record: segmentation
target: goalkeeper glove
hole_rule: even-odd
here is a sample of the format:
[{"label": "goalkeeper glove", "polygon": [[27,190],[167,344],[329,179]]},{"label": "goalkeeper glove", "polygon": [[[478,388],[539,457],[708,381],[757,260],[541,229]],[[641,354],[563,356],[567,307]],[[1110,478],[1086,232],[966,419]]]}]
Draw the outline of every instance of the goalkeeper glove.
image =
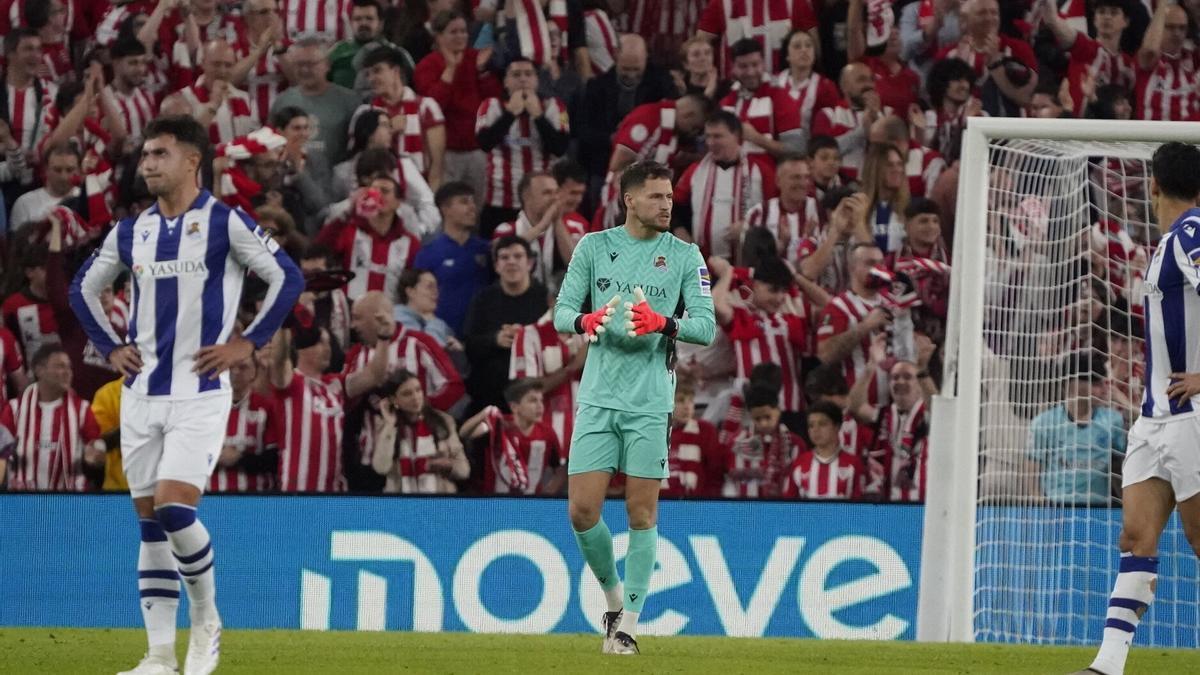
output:
[{"label": "goalkeeper glove", "polygon": [[672,335],[677,331],[677,325],[674,319],[670,319],[654,311],[647,301],[641,287],[635,287],[634,292],[636,304],[625,303],[626,313],[626,328],[630,337],[634,337],[654,333],[661,333]]},{"label": "goalkeeper glove", "polygon": [[596,311],[578,316],[576,323],[576,332],[585,335],[588,342],[595,342],[598,338],[598,334],[605,331],[604,324],[609,322],[620,300],[620,295],[614,295],[610,301]]}]

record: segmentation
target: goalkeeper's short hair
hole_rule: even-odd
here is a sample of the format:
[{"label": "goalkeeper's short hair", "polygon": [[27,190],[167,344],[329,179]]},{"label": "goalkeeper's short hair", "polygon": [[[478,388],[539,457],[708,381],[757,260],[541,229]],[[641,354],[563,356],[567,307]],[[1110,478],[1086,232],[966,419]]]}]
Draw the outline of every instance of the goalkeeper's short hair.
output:
[{"label": "goalkeeper's short hair", "polygon": [[672,179],[672,170],[663,164],[652,161],[639,161],[627,167],[622,174],[620,181],[620,190],[622,195],[641,187],[649,180],[656,179]]}]

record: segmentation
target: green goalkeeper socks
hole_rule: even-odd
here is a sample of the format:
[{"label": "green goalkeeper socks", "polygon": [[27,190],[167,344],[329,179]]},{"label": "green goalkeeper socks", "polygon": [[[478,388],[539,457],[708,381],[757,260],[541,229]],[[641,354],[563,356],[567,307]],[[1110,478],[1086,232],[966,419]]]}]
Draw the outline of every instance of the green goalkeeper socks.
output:
[{"label": "green goalkeeper socks", "polygon": [[575,531],[578,545],[589,567],[594,573],[602,588],[607,592],[620,584],[620,580],[616,567],[611,533],[602,517],[593,527],[583,532]]},{"label": "green goalkeeper socks", "polygon": [[634,529],[629,530],[629,544],[625,562],[626,573],[624,607],[625,611],[641,613],[648,590],[650,578],[656,563],[657,526],[642,530]]}]

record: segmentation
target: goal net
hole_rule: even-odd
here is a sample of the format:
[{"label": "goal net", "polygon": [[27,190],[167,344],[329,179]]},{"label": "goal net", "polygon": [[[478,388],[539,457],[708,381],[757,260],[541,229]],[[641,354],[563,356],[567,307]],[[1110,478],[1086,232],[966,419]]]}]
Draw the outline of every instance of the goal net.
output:
[{"label": "goal net", "polygon": [[[952,404],[935,413],[931,470],[939,476],[945,506],[964,514],[927,517],[925,565],[971,565],[947,600],[951,620],[971,625],[948,627],[939,637],[925,631],[924,639],[1073,644],[1098,643],[1117,569],[1122,463],[1127,431],[1140,410],[1142,366],[1141,279],[1159,236],[1150,204],[1149,157],[1164,139],[1200,142],[1200,130],[1173,125],[1052,120],[972,120],[962,161],[945,393]],[[1193,648],[1200,644],[1197,562],[1174,516],[1161,542],[1157,598],[1138,629],[1137,644]],[[930,546],[944,539],[955,552],[936,562]],[[939,458],[955,453],[950,470],[932,468]]]}]

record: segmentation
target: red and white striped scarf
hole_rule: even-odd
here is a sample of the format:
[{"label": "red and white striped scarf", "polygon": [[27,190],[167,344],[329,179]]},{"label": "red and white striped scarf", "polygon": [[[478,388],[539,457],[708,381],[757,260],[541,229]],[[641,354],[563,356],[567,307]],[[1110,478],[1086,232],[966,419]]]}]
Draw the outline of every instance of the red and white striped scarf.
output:
[{"label": "red and white striped scarf", "polygon": [[518,440],[510,436],[509,427],[513,423],[496,409],[492,409],[487,416],[486,420],[491,430],[489,454],[489,460],[493,465],[496,477],[518,493],[526,493],[530,483],[528,468],[518,448]]},{"label": "red and white striped scarf", "polygon": [[951,271],[951,266],[943,260],[937,258],[935,249],[935,257],[925,257],[910,255],[898,257],[894,267],[895,271],[905,273],[915,280],[930,275],[949,275]]},{"label": "red and white striped scarf", "polygon": [[[14,418],[16,425],[15,452],[18,458],[10,472],[9,489],[15,491],[42,490],[60,490],[83,491],[87,486],[85,477],[79,467],[82,460],[84,443],[80,433],[84,408],[80,399],[72,390],[68,390],[60,402],[60,409],[52,413],[58,416],[57,429],[52,430],[52,438],[42,438],[43,413],[39,398],[39,385],[33,382],[22,394],[16,403]],[[49,451],[53,443],[57,443],[57,449],[51,457],[43,458],[41,453]],[[44,462],[47,466],[45,476],[40,475]]]},{"label": "red and white striped scarf", "polygon": [[[699,230],[696,234],[697,244],[704,251],[710,251],[713,239],[713,200],[719,168],[710,153],[701,160],[693,178],[693,185],[698,184],[703,185],[698,216]],[[743,154],[734,168],[732,181],[733,189],[731,222],[742,220],[749,209],[746,201],[749,195],[749,183],[751,176],[751,166]]]},{"label": "red and white striped scarf", "polygon": [[433,493],[438,492],[439,483],[437,474],[429,469],[429,460],[437,457],[437,439],[423,417],[412,424],[405,425],[398,439],[398,454],[396,466],[400,476],[401,493]]},{"label": "red and white striped scarf", "polygon": [[[928,432],[923,426],[925,421],[925,400],[920,400],[904,415],[893,402],[881,414],[875,452],[871,453],[873,459],[889,467],[890,501],[918,501],[924,498],[924,479]],[[902,471],[909,472],[910,484],[907,488],[898,484]]]},{"label": "red and white striped scarf", "polygon": [[540,0],[507,0],[514,3],[515,21],[521,55],[539,65],[545,65],[564,55],[552,53],[548,21],[553,21],[559,28],[562,36],[563,54],[566,48],[567,18],[566,0],[548,0],[549,20]]},{"label": "red and white striped scarf", "polygon": [[603,54],[600,58],[593,56],[592,61],[597,67],[597,75],[607,72],[615,61],[617,49],[617,33],[612,24],[607,13],[599,9],[591,9],[584,12],[585,25],[589,28],[594,27],[594,32],[599,34],[600,39],[598,44],[589,44],[589,52]]}]

